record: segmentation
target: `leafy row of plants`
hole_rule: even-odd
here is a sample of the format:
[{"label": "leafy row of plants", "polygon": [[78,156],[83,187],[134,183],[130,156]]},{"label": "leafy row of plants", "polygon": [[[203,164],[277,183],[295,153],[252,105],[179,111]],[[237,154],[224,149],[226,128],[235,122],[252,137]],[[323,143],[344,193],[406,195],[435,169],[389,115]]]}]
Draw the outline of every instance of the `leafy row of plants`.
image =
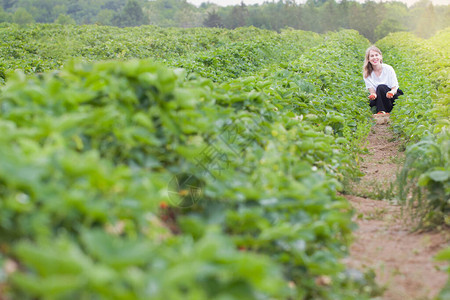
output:
[{"label": "leafy row of plants", "polygon": [[[362,89],[351,88],[360,78],[360,59],[369,42],[352,30],[319,37],[323,44],[311,48],[299,43],[296,49],[299,60],[275,65],[271,64],[250,76],[218,81],[215,64],[207,65],[200,73],[221,83],[178,69],[171,69],[147,60],[115,61],[93,63],[65,62],[62,70],[29,77],[19,70],[8,79],[0,94],[0,126],[2,130],[0,152],[0,262],[3,266],[0,280],[5,280],[4,295],[24,299],[118,298],[123,299],[365,299],[375,294],[368,276],[345,268],[339,261],[346,253],[352,230],[351,210],[346,200],[337,195],[343,177],[355,171],[353,156],[365,134],[370,112],[364,100]],[[293,57],[292,44],[278,43],[279,57]],[[257,69],[259,62],[250,58],[249,63]],[[304,33],[290,32],[291,39]],[[240,33],[222,31],[231,35]]]},{"label": "leafy row of plants", "polygon": [[446,29],[429,40],[423,40],[406,33],[396,34],[379,42],[380,46],[384,49],[400,74],[401,84],[406,91],[406,96],[398,100],[393,115],[393,128],[404,136],[409,144],[406,154],[406,161],[399,177],[400,191],[399,197],[408,203],[411,208],[418,205],[419,209],[414,210],[420,227],[432,227],[438,225],[450,226],[449,214],[450,210],[450,163],[449,150],[450,144],[449,101],[450,97],[449,76],[449,60],[450,48],[446,43],[450,35],[450,29]]},{"label": "leafy row of plants", "polygon": [[135,58],[151,58],[173,67],[180,67],[218,81],[239,77],[258,70],[269,64],[292,60],[304,49],[316,45],[322,41],[322,37],[315,33],[290,30],[286,30],[280,33],[252,28],[242,28],[235,30],[196,28],[188,29],[173,28],[163,29],[151,25],[135,28],[120,28],[94,25],[82,26],[39,24],[22,27],[12,24],[2,24],[0,31],[1,40],[0,67],[0,77],[5,80],[10,70],[20,69],[28,73],[34,73],[61,68],[70,58],[79,57],[87,61],[95,61],[111,59],[124,60]]},{"label": "leafy row of plants", "polygon": [[[447,228],[450,224],[450,125],[449,117],[450,97],[450,48],[448,42],[450,38],[450,28],[440,32],[428,40],[422,40],[410,34],[400,33],[388,37],[379,42],[380,46],[384,48],[400,73],[401,84],[406,91],[406,97],[398,100],[393,115],[393,128],[408,140],[405,162],[398,177],[399,193],[399,198],[411,209],[413,220],[417,222],[417,228]],[[436,259],[450,262],[450,247],[437,254]],[[437,299],[446,299],[450,297],[450,280],[441,292]],[[447,265],[447,273],[450,274],[450,267]]]}]

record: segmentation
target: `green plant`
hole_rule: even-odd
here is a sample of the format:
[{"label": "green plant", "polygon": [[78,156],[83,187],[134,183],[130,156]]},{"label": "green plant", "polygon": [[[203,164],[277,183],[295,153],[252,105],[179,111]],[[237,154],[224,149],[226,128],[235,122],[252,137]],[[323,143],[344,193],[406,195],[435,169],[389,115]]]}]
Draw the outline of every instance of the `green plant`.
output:
[{"label": "green plant", "polygon": [[[255,45],[228,41],[261,34],[260,42],[270,33],[253,29],[235,31],[195,29],[183,36],[181,31],[157,29],[156,34],[169,36],[158,41],[161,57],[172,57],[170,64],[178,64],[176,56],[187,51],[191,41],[198,41],[197,55],[186,53],[186,62],[215,53],[232,62],[244,62],[253,75],[247,76],[245,69],[232,73],[230,64],[203,64],[203,78],[198,71],[175,69],[146,60],[91,62],[65,60],[63,69],[30,77],[18,70],[8,77],[0,95],[0,154],[0,224],[2,257],[19,262],[22,268],[6,277],[11,295],[23,299],[79,298],[164,299],[266,299],[270,298],[327,299],[369,298],[375,292],[370,278],[352,278],[339,260],[345,256],[353,227],[349,203],[337,194],[346,175],[357,173],[354,161],[368,128],[370,113],[360,89],[350,89],[360,77],[359,59],[368,43],[354,31],[344,31],[319,37],[315,34],[288,32],[270,47],[279,51],[267,65],[258,60],[265,55],[253,52]],[[109,28],[75,27],[67,33],[90,32],[85,38],[93,46],[82,49],[85,60],[122,56],[139,48],[96,42],[109,36]],[[283,38],[297,41],[303,35],[311,37],[298,55]],[[223,46],[246,51],[215,52],[202,44],[217,40]],[[175,179],[188,178],[194,176],[193,187],[170,185]],[[68,28],[42,25],[50,31],[31,30],[30,34],[37,36]],[[184,202],[194,188],[201,190],[189,205]],[[217,78],[218,66],[226,75]],[[348,69],[335,68],[336,63],[346,65]],[[299,59],[282,62],[285,57]],[[180,40],[172,46],[170,39]]]},{"label": "green plant", "polygon": [[398,178],[399,198],[411,209],[419,227],[430,228],[439,225],[449,225],[447,217],[450,210],[450,184],[448,108],[449,94],[448,72],[449,68],[448,63],[450,48],[443,42],[449,38],[450,30],[446,29],[440,32],[430,39],[425,41],[407,33],[396,33],[380,41],[380,46],[385,48],[390,58],[396,63],[400,73],[405,80],[400,85],[407,91],[406,96],[398,100],[392,115],[394,129],[405,137],[409,144],[406,150],[405,162]]}]

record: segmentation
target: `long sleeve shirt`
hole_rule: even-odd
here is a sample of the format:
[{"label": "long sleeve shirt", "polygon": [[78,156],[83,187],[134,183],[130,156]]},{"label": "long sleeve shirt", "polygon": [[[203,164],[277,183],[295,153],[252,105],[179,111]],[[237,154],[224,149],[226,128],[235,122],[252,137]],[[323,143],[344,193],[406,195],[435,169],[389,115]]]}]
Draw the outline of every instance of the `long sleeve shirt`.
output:
[{"label": "long sleeve shirt", "polygon": [[365,84],[367,89],[372,88],[376,91],[377,86],[383,84],[387,85],[390,88],[396,87],[398,88],[399,86],[395,71],[394,70],[391,66],[386,64],[382,64],[382,72],[379,78],[373,71],[367,78],[364,78]]}]

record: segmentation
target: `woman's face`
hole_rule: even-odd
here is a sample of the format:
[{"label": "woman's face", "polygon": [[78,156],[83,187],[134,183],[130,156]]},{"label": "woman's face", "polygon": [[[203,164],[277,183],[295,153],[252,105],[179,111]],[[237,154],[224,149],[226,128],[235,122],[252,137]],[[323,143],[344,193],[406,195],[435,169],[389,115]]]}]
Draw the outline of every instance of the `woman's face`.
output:
[{"label": "woman's face", "polygon": [[372,50],[370,50],[369,53],[369,61],[372,65],[373,66],[380,65],[382,60],[382,55],[376,51]]}]

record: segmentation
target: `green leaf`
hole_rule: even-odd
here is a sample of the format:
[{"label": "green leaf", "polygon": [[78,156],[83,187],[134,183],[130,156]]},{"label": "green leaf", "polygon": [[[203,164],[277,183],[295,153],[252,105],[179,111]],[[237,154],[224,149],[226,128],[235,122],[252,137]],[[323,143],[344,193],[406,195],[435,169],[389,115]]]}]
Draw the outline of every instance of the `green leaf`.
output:
[{"label": "green leaf", "polygon": [[447,248],[438,252],[434,258],[439,261],[450,261],[450,247]]},{"label": "green leaf", "polygon": [[427,175],[433,180],[439,182],[443,182],[448,180],[450,176],[450,171],[443,171],[437,170],[439,171],[433,171],[428,173]]},{"label": "green leaf", "polygon": [[40,296],[44,299],[54,299],[74,292],[82,288],[85,282],[82,276],[71,276],[63,275],[59,274],[44,278],[40,278],[29,275],[25,275],[20,273],[16,273],[12,276],[12,280],[14,284],[22,288],[30,293],[35,296]]}]

